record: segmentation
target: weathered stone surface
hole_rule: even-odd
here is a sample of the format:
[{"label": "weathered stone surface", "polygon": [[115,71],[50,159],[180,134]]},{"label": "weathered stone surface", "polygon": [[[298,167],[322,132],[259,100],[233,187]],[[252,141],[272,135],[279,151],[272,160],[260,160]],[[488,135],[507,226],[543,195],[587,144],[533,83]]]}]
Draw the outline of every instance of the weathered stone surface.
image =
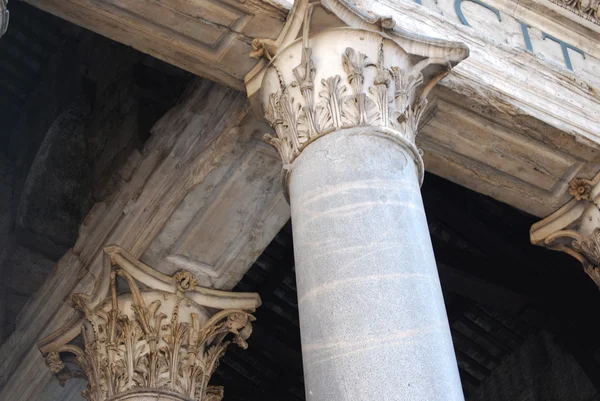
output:
[{"label": "weathered stone surface", "polygon": [[[363,0],[354,2],[359,9],[383,16],[391,16],[400,29],[419,34],[465,42],[471,49],[470,59],[441,83],[446,92],[439,104],[439,116],[433,99],[423,129],[431,140],[423,141],[429,171],[541,217],[549,213],[568,200],[563,194],[568,181],[577,175],[592,177],[598,170],[599,116],[597,109],[600,62],[599,31],[597,26],[546,0],[486,0],[487,8],[475,2],[463,1],[457,4],[470,27],[464,24],[456,10],[457,1],[422,0],[420,5],[412,1]],[[242,2],[226,0],[215,5],[208,1],[195,2],[193,6],[179,2],[173,3],[181,12],[177,17],[163,6],[148,3],[115,5],[104,1],[89,3],[78,0],[65,2],[30,0],[33,4],[167,60],[183,68],[242,90],[243,73],[254,64],[247,56],[252,49],[250,42],[259,37],[266,49],[274,51],[288,32],[293,20],[286,25],[281,22],[290,6]],[[211,32],[206,41],[221,35],[209,56],[199,57],[200,41],[180,42],[181,37],[207,28]],[[574,46],[585,54],[585,58],[577,51],[567,49],[574,71],[568,70],[560,43],[547,38],[546,33]],[[189,19],[200,11],[203,21],[216,22],[220,25],[192,26]],[[231,24],[236,14],[245,22],[245,12],[253,14],[241,31]],[[438,127],[448,125],[456,127],[452,137],[437,143],[445,133],[440,133]],[[540,150],[503,159],[505,151],[529,148]],[[499,142],[498,150],[488,149],[480,155],[476,143],[493,143]],[[163,10],[169,21],[180,23],[167,29],[157,15]],[[521,23],[526,24],[534,51],[528,51]],[[470,131],[463,139],[460,135],[463,129]],[[169,32],[166,37],[157,33]]]},{"label": "weathered stone surface", "polygon": [[289,218],[289,207],[282,194],[280,182],[281,163],[275,151],[261,140],[259,136],[269,128],[249,116],[242,123],[235,133],[237,137],[230,153],[220,159],[213,170],[191,189],[144,253],[142,260],[165,273],[170,274],[180,269],[190,270],[196,275],[202,285],[222,289],[232,289],[249,267]]},{"label": "weathered stone surface", "polygon": [[423,150],[426,169],[430,172],[537,216],[544,216],[564,204],[568,199],[567,189],[569,181],[576,175],[593,176],[598,168],[598,150],[583,143],[575,137],[527,114],[498,109],[494,100],[483,106],[477,99],[458,96],[448,88],[438,87],[433,90],[430,99],[430,118],[425,117],[417,139],[418,146]]},{"label": "weathered stone surface", "polygon": [[175,0],[167,4],[149,1],[127,1],[118,3],[104,0],[93,2],[82,0],[29,0],[30,4],[96,32],[189,71],[235,88],[239,90],[243,90],[243,77],[257,62],[247,56],[252,49],[251,40],[257,36],[275,39],[284,25],[287,10],[270,2],[253,0],[241,2],[236,1],[194,2]]},{"label": "weathered stone surface", "polygon": [[[201,285],[226,288],[235,284],[274,235],[289,218],[289,209],[280,193],[279,168],[275,152],[256,138],[256,130],[264,129],[262,124],[245,120],[249,106],[244,94],[206,81],[198,81],[189,87],[185,95],[153,128],[153,134],[141,153],[134,151],[118,173],[116,191],[94,205],[79,230],[79,237],[74,247],[59,262],[54,272],[24,310],[15,332],[0,350],[0,399],[10,401],[37,397],[51,378],[41,355],[33,343],[56,327],[48,321],[52,316],[59,321],[66,319],[72,311],[63,301],[73,292],[90,293],[94,285],[95,279],[102,269],[102,248],[109,244],[118,244],[138,258],[146,256],[157,261],[159,268],[172,269],[173,265],[160,258],[169,255],[171,245],[189,244],[186,249],[194,250],[194,240],[187,240],[187,235],[207,236],[223,243],[222,256],[213,273],[207,276],[198,271],[197,278]],[[230,237],[230,229],[222,230],[212,218],[212,211],[228,206],[236,212],[238,236]],[[205,225],[187,227],[186,222],[178,219],[199,213],[197,219],[209,219]],[[248,202],[260,202],[271,206],[265,209],[249,206]],[[165,248],[155,239],[160,235],[170,246]],[[253,195],[245,199],[246,192]]]},{"label": "weathered stone surface", "polygon": [[[470,47],[470,56],[445,79],[439,85],[444,101],[440,108],[443,112],[436,122],[434,92],[432,98],[432,117],[423,125],[423,132],[436,140],[425,143],[427,169],[445,178],[508,203],[537,216],[544,216],[569,199],[565,193],[569,180],[578,175],[593,176],[598,168],[598,146],[600,135],[597,122],[600,118],[598,81],[589,74],[577,74],[518,47],[510,47],[497,42],[486,32],[457,24],[449,17],[443,16],[411,2],[382,0],[370,3],[373,11],[381,15],[392,15],[398,26],[409,31],[449,40],[460,40]],[[457,148],[466,142],[497,145],[507,140],[522,149],[523,145],[536,147],[536,151],[515,163],[505,158],[501,168],[486,161],[493,162],[495,158],[480,160],[481,154],[475,149]],[[538,180],[533,185],[528,177],[524,181],[522,174],[533,175],[536,164],[551,165],[553,170],[562,165],[562,174],[555,180],[550,190],[538,187],[542,182]],[[453,149],[443,145],[446,133],[435,129],[436,125],[451,126],[460,131],[464,127],[471,132]],[[480,133],[474,134],[470,127],[476,120]],[[541,169],[547,179],[551,179],[555,173]],[[453,106],[448,109],[447,94],[451,94]]]},{"label": "weathered stone surface", "polygon": [[104,248],[103,270],[98,274],[93,290],[87,294],[76,293],[71,295],[70,304],[78,313],[78,318],[52,322],[60,327],[37,343],[49,369],[60,380],[65,380],[72,372],[67,366],[73,357],[88,383],[84,396],[90,401],[119,400],[174,400],[219,401],[223,396],[223,388],[209,385],[209,381],[219,361],[231,343],[245,349],[249,347],[247,341],[252,332],[253,313],[261,303],[259,294],[221,291],[200,287],[191,271],[181,270],[171,275],[165,275],[138,260],[121,247],[113,245]]}]

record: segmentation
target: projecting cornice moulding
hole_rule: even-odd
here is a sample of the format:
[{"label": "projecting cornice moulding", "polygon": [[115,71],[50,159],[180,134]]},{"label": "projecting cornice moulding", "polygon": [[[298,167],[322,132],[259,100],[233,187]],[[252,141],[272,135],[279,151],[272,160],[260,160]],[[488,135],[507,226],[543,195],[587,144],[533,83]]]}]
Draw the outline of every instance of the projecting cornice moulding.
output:
[{"label": "projecting cornice moulding", "polygon": [[549,0],[552,2],[576,14],[581,17],[594,23],[600,25],[600,0]]}]

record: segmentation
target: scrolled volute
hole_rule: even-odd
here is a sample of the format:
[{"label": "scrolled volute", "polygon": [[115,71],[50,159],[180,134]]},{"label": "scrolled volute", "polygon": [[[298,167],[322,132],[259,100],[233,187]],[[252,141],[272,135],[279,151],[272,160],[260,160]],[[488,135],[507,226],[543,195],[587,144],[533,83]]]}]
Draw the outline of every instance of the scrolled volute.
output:
[{"label": "scrolled volute", "polygon": [[344,0],[324,0],[312,3],[300,0],[294,5],[287,29],[277,41],[270,43],[270,51],[262,53],[267,59],[246,77],[248,93],[275,133],[265,134],[265,140],[279,151],[285,170],[289,168],[305,147],[325,134],[349,128],[366,127],[385,134],[412,152],[422,174],[422,162],[415,141],[419,122],[427,105],[427,95],[436,84],[449,73],[452,67],[468,56],[468,49],[460,43],[442,41],[413,35],[396,29],[392,19],[366,15]]},{"label": "scrolled volute", "polygon": [[[70,301],[72,307],[79,311],[80,315],[40,342],[39,346],[51,371],[63,380],[67,376],[86,377],[88,386],[83,395],[90,401],[119,400],[144,400],[156,395],[172,400],[217,401],[223,397],[223,389],[209,385],[209,381],[230,342],[247,349],[247,340],[252,331],[251,322],[255,319],[251,314],[261,302],[256,294],[233,293],[200,288],[190,272],[179,272],[171,276],[164,275],[135,259],[120,247],[109,247],[105,249],[110,266],[105,271],[110,277],[103,299],[95,295],[72,294]],[[77,339],[78,326],[84,347]],[[222,309],[214,314],[206,308]],[[122,292],[124,286],[129,290]]]}]

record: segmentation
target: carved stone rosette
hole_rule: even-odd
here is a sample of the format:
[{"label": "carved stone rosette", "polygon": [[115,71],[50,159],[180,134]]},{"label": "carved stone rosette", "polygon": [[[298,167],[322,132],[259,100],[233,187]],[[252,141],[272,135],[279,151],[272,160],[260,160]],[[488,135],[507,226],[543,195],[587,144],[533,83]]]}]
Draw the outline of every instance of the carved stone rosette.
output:
[{"label": "carved stone rosette", "polygon": [[591,180],[576,178],[570,182],[568,191],[574,197],[571,201],[549,216],[532,226],[530,233],[531,243],[564,252],[578,259],[582,264],[585,272],[596,284],[600,289],[600,173],[595,178]]},{"label": "carved stone rosette", "polygon": [[51,371],[62,380],[71,377],[85,377],[88,381],[88,387],[83,394],[89,401],[118,400],[154,400],[219,401],[223,395],[223,388],[208,385],[209,381],[228,345],[232,342],[243,348],[247,347],[246,340],[252,332],[251,322],[255,319],[250,313],[261,304],[257,294],[231,293],[198,287],[191,273],[182,270],[171,277],[158,272],[134,258],[119,247],[107,247],[105,251],[107,258],[106,276],[98,281],[96,293],[91,295],[73,294],[71,304],[79,313],[61,328],[40,342],[39,346]]},{"label": "carved stone rosette", "polygon": [[413,156],[422,180],[423,164],[415,142],[419,121],[427,105],[426,97],[435,84],[448,74],[451,68],[468,55],[468,49],[462,44],[437,40],[414,35],[394,29],[394,22],[389,18],[378,18],[363,14],[348,3],[340,0],[324,0],[320,3],[296,2],[290,18],[289,27],[276,42],[256,40],[253,54],[268,58],[246,77],[249,95],[274,130],[274,134],[265,134],[265,140],[277,149],[283,161],[284,169],[288,169],[306,146],[327,133],[364,126],[373,132],[386,135],[406,148]]}]

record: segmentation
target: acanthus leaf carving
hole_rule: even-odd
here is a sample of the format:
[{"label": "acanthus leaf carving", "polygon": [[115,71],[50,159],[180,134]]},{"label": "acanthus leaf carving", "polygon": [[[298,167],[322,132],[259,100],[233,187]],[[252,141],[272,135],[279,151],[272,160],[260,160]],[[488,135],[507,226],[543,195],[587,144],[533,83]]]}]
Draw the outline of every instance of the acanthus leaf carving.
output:
[{"label": "acanthus leaf carving", "polygon": [[[384,127],[398,131],[410,141],[414,143],[419,121],[427,105],[426,99],[415,95],[418,87],[422,86],[424,81],[421,69],[415,68],[407,71],[399,67],[385,68],[384,63],[384,51],[381,45],[376,62],[369,62],[366,55],[350,47],[340,56],[346,77],[338,75],[322,79],[318,103],[314,102],[314,80],[316,69],[311,59],[312,50],[308,48],[303,49],[301,63],[293,71],[296,80],[288,86],[278,71],[281,87],[280,91],[270,94],[265,116],[277,135],[265,135],[265,140],[276,148],[279,152],[284,164],[291,164],[307,144],[318,137],[339,129],[364,126]],[[299,86],[304,100],[303,105],[290,96],[290,87]],[[365,68],[376,68],[376,73],[372,83],[365,88]],[[349,95],[348,86],[352,89]],[[448,71],[443,71],[444,77]]]},{"label": "acanthus leaf carving", "polygon": [[[415,163],[418,178],[421,183],[425,174],[422,153],[415,144],[416,131],[427,104],[425,99],[430,90],[455,66],[470,55],[465,44],[416,35],[398,28],[393,19],[367,13],[347,0],[296,0],[288,18],[286,28],[275,41],[268,52],[256,44],[254,54],[262,53],[263,58],[245,78],[247,92],[254,109],[262,112],[275,132],[264,136],[265,140],[277,149],[283,162],[283,179],[284,195],[296,159],[306,147],[323,136],[331,133],[372,135],[385,137],[405,150]],[[284,105],[291,100],[294,105],[290,110],[300,110],[298,118],[284,111]]]},{"label": "acanthus leaf carving", "polygon": [[[372,115],[367,116],[367,97],[363,91],[364,79],[364,70],[367,65],[367,56],[363,53],[355,51],[352,47],[347,47],[342,57],[342,63],[349,82],[354,91],[355,97],[346,100],[345,105],[347,110],[346,114],[350,120],[356,125],[364,125]],[[373,110],[372,106],[369,110]]]},{"label": "acanthus leaf carving", "polygon": [[572,241],[571,245],[575,251],[580,253],[586,258],[583,262],[584,271],[594,282],[600,289],[600,227],[594,229],[592,233],[586,238],[579,238]]},{"label": "acanthus leaf carving", "polygon": [[317,113],[319,117],[319,126],[322,127],[323,131],[329,131],[342,128],[345,125],[342,123],[343,117],[343,103],[344,95],[347,90],[346,86],[341,81],[341,77],[338,75],[322,80],[323,90],[319,93],[319,97],[323,100],[317,104]]},{"label": "acanthus leaf carving", "polygon": [[305,104],[302,108],[302,112],[299,123],[301,126],[298,132],[301,136],[300,140],[304,141],[308,141],[317,136],[318,131],[317,124],[314,114],[314,83],[315,71],[314,64],[311,57],[312,53],[312,49],[308,48],[303,48],[302,53],[302,61],[293,71],[295,78],[305,102]]},{"label": "acanthus leaf carving", "polygon": [[592,264],[596,266],[600,266],[600,228],[596,228],[587,238],[575,239],[572,243],[573,248],[584,255],[588,260]]},{"label": "acanthus leaf carving", "polygon": [[[58,374],[65,372],[71,376],[86,377],[88,386],[83,395],[90,401],[118,400],[121,395],[137,392],[167,392],[172,399],[204,401],[209,400],[219,401],[223,396],[223,388],[208,385],[220,359],[231,342],[245,349],[254,317],[250,314],[259,303],[258,296],[249,294],[227,300],[228,293],[200,288],[190,272],[179,272],[170,277],[157,272],[143,276],[153,269],[147,266],[140,270],[135,269],[142,264],[119,248],[113,248],[115,263],[110,272],[109,296],[99,302],[93,301],[94,297],[76,294],[71,297],[71,304],[82,313],[80,324],[84,348],[72,343],[74,336],[65,334],[73,330],[60,330],[41,342],[41,349],[52,372]],[[241,307],[224,309],[212,315],[197,300],[211,298],[209,304],[213,309],[220,302]],[[118,291],[120,276],[130,291],[123,293]],[[69,354],[75,356],[75,362],[64,363],[60,356]],[[140,277],[145,287],[137,285]]]}]

